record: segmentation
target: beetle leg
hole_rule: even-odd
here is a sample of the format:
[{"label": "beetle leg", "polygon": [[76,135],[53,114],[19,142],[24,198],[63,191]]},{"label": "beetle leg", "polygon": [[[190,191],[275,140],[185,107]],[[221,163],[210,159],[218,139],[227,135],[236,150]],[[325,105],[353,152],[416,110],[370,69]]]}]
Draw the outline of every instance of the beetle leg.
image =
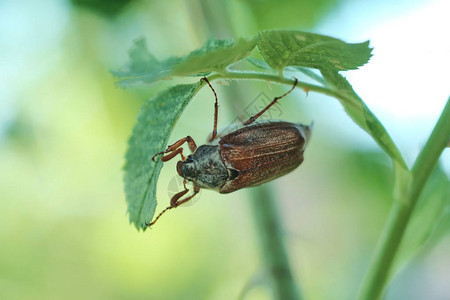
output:
[{"label": "beetle leg", "polygon": [[298,82],[297,78],[294,77],[294,84],[291,89],[282,95],[274,98],[271,103],[270,103],[262,110],[258,113],[252,116],[246,121],[242,124],[247,125],[248,125],[252,123],[258,118],[265,112],[280,99],[286,96],[293,91],[293,90],[296,86]]},{"label": "beetle leg", "polygon": [[161,161],[165,162],[170,160],[175,156],[178,154],[180,154],[183,162],[185,160],[185,156],[183,154],[183,148],[181,147],[176,149],[170,153],[161,157]]},{"label": "beetle leg", "polygon": [[217,135],[217,130],[218,112],[218,98],[216,93],[214,89],[206,77],[203,77],[202,80],[206,82],[209,86],[213,92],[215,97],[214,116],[214,122],[212,134],[210,138],[209,137],[209,141],[211,141],[215,139]]},{"label": "beetle leg", "polygon": [[[193,139],[189,136],[186,137],[181,139],[169,146],[168,146],[166,150],[158,153],[153,156],[152,159],[154,162],[155,157],[159,155],[165,154],[171,152],[173,153],[171,153],[162,157],[162,161],[167,161],[173,158],[176,154],[180,153],[184,162],[185,159],[182,153],[183,149],[179,147],[186,142],[188,143],[188,146],[192,153],[193,152],[195,151],[197,147]],[[180,150],[177,149],[182,149]]]},{"label": "beetle leg", "polygon": [[[192,195],[184,199],[180,200],[177,200],[180,198],[190,190],[188,188],[187,190],[186,184],[187,180],[185,179],[183,183],[185,188],[185,190],[184,191],[177,194],[171,199],[171,206],[176,207],[182,204],[187,202],[192,199],[195,195],[199,193],[200,189],[199,187],[194,184],[194,191]],[[184,194],[181,194],[182,193]],[[180,194],[182,195],[179,195]],[[177,196],[179,197],[176,197]]]},{"label": "beetle leg", "polygon": [[170,206],[175,207],[179,206],[178,205],[178,200],[186,194],[189,190],[186,186],[186,180],[185,178],[183,182],[184,188],[184,190],[176,194],[171,198],[170,202]]},{"label": "beetle leg", "polygon": [[185,195],[189,190],[186,186],[186,178],[183,182],[183,184],[185,189],[182,191],[178,193],[173,196],[170,202],[170,206],[169,206],[162,211],[152,222],[148,223],[146,223],[147,227],[149,227],[155,224],[158,219],[166,212],[171,209],[175,208],[184,203],[185,203],[193,198],[200,190],[200,188],[194,185],[194,193],[190,196],[184,199],[180,200],[179,199]]}]

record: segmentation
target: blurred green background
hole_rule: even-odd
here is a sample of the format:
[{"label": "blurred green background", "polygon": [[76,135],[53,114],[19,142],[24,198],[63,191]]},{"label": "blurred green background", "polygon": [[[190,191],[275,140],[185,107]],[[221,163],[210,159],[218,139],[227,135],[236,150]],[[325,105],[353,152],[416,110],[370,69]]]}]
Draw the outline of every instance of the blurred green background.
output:
[{"label": "blurred green background", "polygon": [[[371,38],[375,56],[368,65],[347,75],[356,90],[380,118],[411,164],[426,140],[449,94],[448,76],[437,72],[450,69],[448,39],[444,37],[450,21],[444,17],[444,1],[290,1],[240,0],[218,1],[96,1],[21,0],[0,2],[0,299],[238,299],[247,285],[254,285],[244,299],[272,299],[271,293],[264,284],[260,256],[246,189],[226,196],[204,190],[194,203],[170,212],[156,224],[155,228],[141,233],[128,223],[122,180],[126,145],[140,105],[158,91],[181,80],[167,81],[128,90],[117,89],[109,70],[120,68],[127,59],[127,52],[134,39],[145,36],[150,50],[159,58],[185,54],[197,48],[211,35],[222,38],[254,35],[258,30],[272,28],[294,28],[335,36],[349,42],[361,42]],[[392,178],[390,161],[362,131],[348,119],[337,101],[318,95],[297,91],[283,100],[275,117],[294,122],[315,123],[315,131],[301,168],[271,184],[278,198],[285,229],[285,239],[296,278],[306,299],[354,299],[357,293],[391,203]],[[431,247],[421,250],[392,283],[387,299],[450,299],[450,237],[444,229]],[[213,104],[210,91],[204,88],[189,106],[179,121],[171,138],[175,140],[189,133],[201,145],[212,128]],[[286,88],[245,81],[224,85],[215,82],[220,102],[219,127],[224,127],[236,118],[236,112],[242,109],[229,91],[238,88],[247,106],[262,92],[273,98]],[[440,199],[448,196],[449,155],[447,150],[425,194]],[[171,193],[177,192],[175,161],[165,164],[158,186],[159,209],[167,206]]]}]

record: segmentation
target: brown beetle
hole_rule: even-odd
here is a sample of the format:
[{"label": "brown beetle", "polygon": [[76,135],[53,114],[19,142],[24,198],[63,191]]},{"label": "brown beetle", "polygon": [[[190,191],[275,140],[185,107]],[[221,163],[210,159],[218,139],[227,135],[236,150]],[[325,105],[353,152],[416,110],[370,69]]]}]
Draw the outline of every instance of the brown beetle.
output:
[{"label": "brown beetle", "polygon": [[[165,162],[180,154],[182,160],[177,163],[177,173],[184,178],[184,190],[174,195],[170,202],[170,206],[163,210],[148,226],[152,225],[168,210],[176,207],[190,200],[203,188],[215,190],[221,193],[229,193],[247,187],[256,186],[267,182],[291,172],[302,163],[304,150],[311,134],[311,126],[280,121],[268,121],[250,125],[252,123],[280,99],[290,93],[298,83],[296,78],[293,87],[283,95],[274,98],[272,102],[261,111],[247,120],[243,125],[249,125],[228,134],[220,139],[218,145],[204,145],[197,147],[193,139],[189,136],[179,140],[162,152],[155,154],[152,159],[159,155],[166,154],[160,159]],[[206,77],[202,78],[211,88],[215,96],[214,128],[210,141],[214,140],[217,135],[218,102],[217,95],[209,81]],[[180,200],[189,190],[186,186],[187,181],[193,182],[193,194]],[[185,158],[181,147],[186,141],[192,153]]]}]

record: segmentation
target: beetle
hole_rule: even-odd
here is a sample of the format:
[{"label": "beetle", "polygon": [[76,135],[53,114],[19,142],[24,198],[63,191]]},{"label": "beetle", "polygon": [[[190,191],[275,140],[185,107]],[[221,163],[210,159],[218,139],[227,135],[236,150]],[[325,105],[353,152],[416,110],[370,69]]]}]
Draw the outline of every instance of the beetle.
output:
[{"label": "beetle", "polygon": [[[202,145],[198,147],[190,135],[185,137],[168,146],[166,150],[158,153],[152,157],[153,162],[156,156],[163,155],[160,161],[167,162],[179,154],[182,158],[177,164],[177,173],[184,178],[183,184],[184,190],[176,194],[171,198],[170,205],[165,209],[151,222],[145,225],[152,226],[167,210],[175,208],[190,200],[198,194],[201,188],[214,190],[224,194],[233,192],[242,188],[256,186],[278,178],[296,169],[303,161],[305,148],[311,135],[311,126],[281,121],[268,121],[252,124],[265,112],[280,99],[289,94],[296,86],[298,81],[294,77],[294,84],[290,90],[282,95],[273,99],[266,107],[243,123],[244,127],[223,136],[216,145]],[[215,99],[214,124],[210,142],[214,140],[217,136],[218,100],[217,94],[207,78],[203,76],[202,81],[206,82],[214,93]],[[189,181],[193,183],[193,194],[182,199],[189,191],[185,184]],[[186,142],[192,154],[184,157],[182,146]]]}]

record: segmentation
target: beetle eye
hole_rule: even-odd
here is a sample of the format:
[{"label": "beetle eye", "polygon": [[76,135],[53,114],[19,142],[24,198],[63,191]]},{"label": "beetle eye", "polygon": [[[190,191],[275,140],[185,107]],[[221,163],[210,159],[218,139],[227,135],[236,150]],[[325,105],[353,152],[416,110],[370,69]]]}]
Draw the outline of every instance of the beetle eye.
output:
[{"label": "beetle eye", "polygon": [[194,161],[192,157],[190,156],[189,155],[185,161],[185,163],[193,163]]}]

